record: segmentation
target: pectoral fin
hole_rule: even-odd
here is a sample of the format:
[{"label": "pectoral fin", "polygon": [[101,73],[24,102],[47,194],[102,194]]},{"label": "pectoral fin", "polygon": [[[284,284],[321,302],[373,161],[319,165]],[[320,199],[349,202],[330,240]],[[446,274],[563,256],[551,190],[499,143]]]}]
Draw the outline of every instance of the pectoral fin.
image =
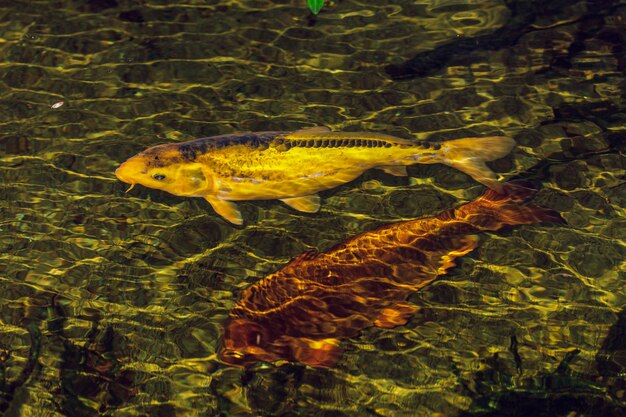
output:
[{"label": "pectoral fin", "polygon": [[318,211],[320,207],[320,197],[315,194],[306,196],[281,199],[280,200],[289,206],[299,211],[310,213],[314,213]]},{"label": "pectoral fin", "polygon": [[293,358],[304,364],[314,367],[331,367],[335,365],[341,354],[341,350],[339,347],[339,340],[331,338],[325,339],[315,340],[307,338],[290,338],[289,344],[291,348]]},{"label": "pectoral fin", "polygon": [[378,168],[388,174],[396,176],[408,176],[406,166],[382,166]]},{"label": "pectoral fin", "polygon": [[402,302],[391,307],[385,308],[381,313],[377,320],[373,321],[375,326],[383,328],[392,328],[397,326],[406,324],[406,323],[417,309],[418,308]]},{"label": "pectoral fin", "polygon": [[235,203],[229,201],[221,200],[216,197],[212,196],[205,196],[205,198],[211,205],[216,212],[218,214],[230,222],[237,225],[243,225],[243,219],[241,214]]}]

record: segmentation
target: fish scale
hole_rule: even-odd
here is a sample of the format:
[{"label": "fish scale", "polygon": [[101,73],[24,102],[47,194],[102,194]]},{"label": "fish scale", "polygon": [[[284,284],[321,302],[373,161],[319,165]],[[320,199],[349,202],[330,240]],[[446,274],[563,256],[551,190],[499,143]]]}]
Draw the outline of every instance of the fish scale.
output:
[{"label": "fish scale", "polygon": [[316,194],[353,180],[368,169],[377,168],[393,175],[407,176],[406,167],[416,163],[426,164],[443,163],[460,170],[490,188],[497,190],[501,187],[496,175],[484,163],[506,156],[516,143],[509,137],[466,138],[440,142],[414,141],[377,133],[363,132],[331,132],[326,128],[319,127],[294,131],[250,132],[197,139],[189,142],[158,145],[131,157],[116,170],[116,177],[132,186],[139,184],[180,196],[205,198],[218,214],[234,224],[243,224],[243,218],[234,201],[278,199],[296,210],[308,213],[318,212],[321,198]]},{"label": "fish scale", "polygon": [[564,223],[557,212],[537,206],[521,204],[536,192],[526,184],[509,183],[504,186],[502,195],[490,190],[476,200],[433,217],[394,223],[363,233],[321,253],[309,251],[297,257],[281,269],[246,288],[230,313],[224,328],[219,355],[221,360],[230,365],[247,366],[259,361],[268,362],[283,360],[302,363],[316,367],[331,367],[338,361],[341,351],[339,346],[341,339],[357,336],[360,331],[371,326],[389,328],[406,324],[417,307],[406,302],[409,296],[455,266],[455,259],[474,250],[479,242],[476,233],[499,230],[507,226],[545,222]]}]

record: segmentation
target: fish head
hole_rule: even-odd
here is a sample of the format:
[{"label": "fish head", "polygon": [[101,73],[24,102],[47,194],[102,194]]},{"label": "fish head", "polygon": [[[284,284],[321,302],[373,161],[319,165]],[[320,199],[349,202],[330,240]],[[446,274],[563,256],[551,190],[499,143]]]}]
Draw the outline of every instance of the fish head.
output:
[{"label": "fish head", "polygon": [[165,144],[150,148],[130,158],[119,166],[115,172],[116,177],[121,181],[130,184],[132,188],[136,183],[149,188],[161,190],[180,196],[203,196],[211,192],[213,182],[210,175],[206,174],[206,170],[198,161],[190,161],[181,156],[177,144]]},{"label": "fish head", "polygon": [[284,358],[280,351],[280,346],[276,345],[271,331],[261,324],[251,320],[240,318],[232,320],[226,325],[223,340],[223,344],[218,354],[220,360],[230,365],[239,366],[247,366],[257,362],[271,362]]}]

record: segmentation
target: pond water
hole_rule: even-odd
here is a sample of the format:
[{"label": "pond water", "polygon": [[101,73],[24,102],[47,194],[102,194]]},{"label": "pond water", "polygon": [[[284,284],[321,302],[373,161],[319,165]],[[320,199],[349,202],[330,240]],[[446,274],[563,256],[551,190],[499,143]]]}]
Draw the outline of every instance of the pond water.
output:
[{"label": "pond water", "polygon": [[[626,404],[626,293],[625,276],[626,0],[449,0],[327,1],[317,18],[311,15],[304,0],[188,0],[175,3],[157,0],[0,0],[0,411],[12,416],[600,416],[623,415]],[[228,366],[216,358],[222,326],[241,291],[308,249],[322,250],[381,224],[433,215],[476,198],[484,188],[462,173],[442,165],[413,165],[407,179],[372,169],[354,181],[323,193],[321,210],[314,214],[300,213],[275,200],[240,203],[246,226],[234,226],[219,217],[203,199],[183,198],[138,186],[131,191],[113,175],[119,163],[149,146],[242,131],[292,130],[323,125],[335,130],[380,132],[408,139],[444,140],[472,136],[509,135],[518,143],[512,154],[489,165],[504,179],[532,180],[540,189],[533,203],[559,211],[568,224],[521,225],[509,231],[481,234],[478,249],[460,259],[457,267],[408,299],[421,310],[405,325],[389,329],[373,327],[341,342],[342,358],[334,368],[263,364],[247,369]]]}]

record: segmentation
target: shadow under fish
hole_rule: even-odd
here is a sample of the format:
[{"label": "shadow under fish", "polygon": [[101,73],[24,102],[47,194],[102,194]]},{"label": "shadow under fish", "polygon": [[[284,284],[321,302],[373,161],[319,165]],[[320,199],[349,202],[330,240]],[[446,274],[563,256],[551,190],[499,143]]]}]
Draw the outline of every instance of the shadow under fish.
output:
[{"label": "shadow under fish", "polygon": [[507,226],[545,222],[564,223],[557,212],[529,204],[521,205],[536,191],[519,183],[506,183],[501,194],[490,190],[476,200],[433,217],[394,223],[363,233],[321,253],[307,252],[297,257],[282,269],[247,288],[231,311],[224,332],[218,358],[230,365],[246,366],[256,362],[291,361],[317,367],[332,367],[341,355],[339,339],[356,336],[362,329],[372,326],[390,328],[405,324],[417,308],[406,301],[411,294],[428,284],[454,266],[455,259],[472,251],[479,243],[475,233],[499,230]]}]

